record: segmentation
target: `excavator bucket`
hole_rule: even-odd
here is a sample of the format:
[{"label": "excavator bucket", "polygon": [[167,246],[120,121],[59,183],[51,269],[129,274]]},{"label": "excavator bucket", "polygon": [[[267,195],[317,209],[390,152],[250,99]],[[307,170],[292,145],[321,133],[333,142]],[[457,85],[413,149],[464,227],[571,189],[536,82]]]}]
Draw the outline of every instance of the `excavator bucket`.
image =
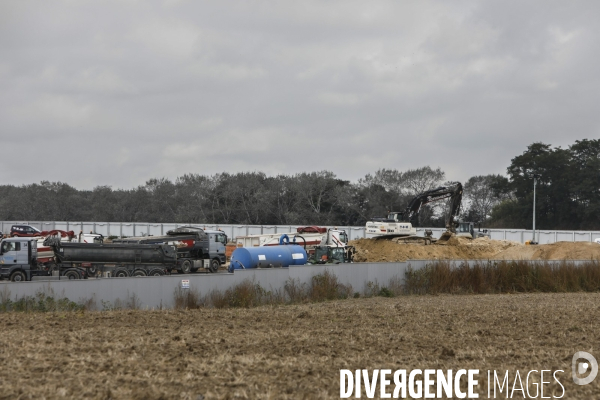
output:
[{"label": "excavator bucket", "polygon": [[448,230],[441,235],[437,242],[439,244],[443,244],[448,241],[451,237],[455,235],[455,234]]}]

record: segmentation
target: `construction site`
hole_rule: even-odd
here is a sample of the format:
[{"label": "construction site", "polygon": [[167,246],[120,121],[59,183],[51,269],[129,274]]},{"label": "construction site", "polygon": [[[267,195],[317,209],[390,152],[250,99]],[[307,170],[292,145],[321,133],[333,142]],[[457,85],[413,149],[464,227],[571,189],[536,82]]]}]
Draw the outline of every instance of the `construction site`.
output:
[{"label": "construction site", "polygon": [[[460,184],[431,190],[416,197],[405,210],[366,222],[364,237],[352,240],[344,228],[306,226],[287,232],[229,236],[219,227],[176,226],[156,235],[110,237],[59,230],[41,231],[32,225],[11,225],[11,236],[2,240],[0,275],[6,279],[0,289],[0,317],[4,330],[1,348],[0,399],[27,398],[152,399],[308,399],[340,397],[340,370],[478,370],[482,384],[474,388],[479,397],[490,397],[484,382],[486,373],[506,374],[508,382],[492,398],[513,398],[515,385],[521,385],[524,394],[541,387],[553,398],[586,398],[599,396],[598,385],[576,385],[571,377],[571,357],[579,350],[593,351],[598,345],[600,244],[590,241],[539,244],[535,241],[492,240],[488,231],[475,230],[472,223],[458,221],[462,191]],[[448,199],[446,230],[438,235],[427,229],[418,234],[415,227],[420,207],[437,199]],[[523,383],[519,372],[549,370],[554,378],[551,382],[539,374]]]}]

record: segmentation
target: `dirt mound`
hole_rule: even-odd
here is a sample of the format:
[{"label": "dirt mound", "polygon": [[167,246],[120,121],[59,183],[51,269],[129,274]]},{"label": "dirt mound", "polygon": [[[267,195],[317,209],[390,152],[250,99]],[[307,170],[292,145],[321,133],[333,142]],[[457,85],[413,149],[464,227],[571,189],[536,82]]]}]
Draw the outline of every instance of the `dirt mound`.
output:
[{"label": "dirt mound", "polygon": [[400,244],[385,240],[361,239],[349,243],[355,246],[356,250],[355,262],[391,262],[404,261],[414,259],[447,259],[454,260],[477,259],[488,259],[501,252],[512,247],[525,247],[517,242],[490,240],[486,238],[480,238],[473,240],[462,237],[452,237],[446,242],[439,244],[433,244],[428,246],[409,244]]},{"label": "dirt mound", "polygon": [[503,240],[491,240],[487,238],[470,239],[462,237],[452,237],[446,242],[427,246],[410,244],[400,244],[385,240],[361,239],[351,242],[356,248],[355,262],[393,262],[422,259],[458,260],[475,259],[504,259],[527,260],[583,260],[600,259],[600,245],[588,242],[559,242],[551,244],[527,246],[516,242]]},{"label": "dirt mound", "polygon": [[496,255],[496,259],[518,259],[541,260],[596,260],[600,259],[600,245],[589,242],[557,242],[557,243],[541,245],[523,246],[520,248],[510,248]]}]

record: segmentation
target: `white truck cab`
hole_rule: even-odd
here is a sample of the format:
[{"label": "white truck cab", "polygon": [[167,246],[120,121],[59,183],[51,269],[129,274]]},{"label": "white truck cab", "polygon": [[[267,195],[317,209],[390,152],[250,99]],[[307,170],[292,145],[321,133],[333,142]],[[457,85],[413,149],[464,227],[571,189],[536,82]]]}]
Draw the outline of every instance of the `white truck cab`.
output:
[{"label": "white truck cab", "polygon": [[0,278],[13,280],[17,281],[28,280],[30,270],[36,267],[37,261],[37,239],[30,237],[14,237],[5,239],[0,242]]}]

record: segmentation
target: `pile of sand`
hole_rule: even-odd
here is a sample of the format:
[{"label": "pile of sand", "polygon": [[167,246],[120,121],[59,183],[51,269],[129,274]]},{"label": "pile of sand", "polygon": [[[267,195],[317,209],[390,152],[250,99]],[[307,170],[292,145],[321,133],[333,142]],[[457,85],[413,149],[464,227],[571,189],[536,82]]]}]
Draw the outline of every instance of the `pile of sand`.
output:
[{"label": "pile of sand", "polygon": [[600,259],[600,245],[588,242],[560,242],[552,244],[538,245],[524,245],[517,242],[502,240],[491,240],[487,238],[470,239],[462,237],[452,237],[446,242],[426,246],[422,245],[396,243],[385,240],[361,239],[350,242],[356,249],[355,262],[392,262],[423,259],[434,259],[461,260],[472,259],[561,260],[565,259],[574,260],[581,260]]},{"label": "pile of sand", "polygon": [[514,259],[537,260],[596,260],[600,259],[600,245],[596,243],[586,242],[556,242],[558,243],[527,246],[522,246],[518,248],[511,248],[497,254],[495,259]]}]

